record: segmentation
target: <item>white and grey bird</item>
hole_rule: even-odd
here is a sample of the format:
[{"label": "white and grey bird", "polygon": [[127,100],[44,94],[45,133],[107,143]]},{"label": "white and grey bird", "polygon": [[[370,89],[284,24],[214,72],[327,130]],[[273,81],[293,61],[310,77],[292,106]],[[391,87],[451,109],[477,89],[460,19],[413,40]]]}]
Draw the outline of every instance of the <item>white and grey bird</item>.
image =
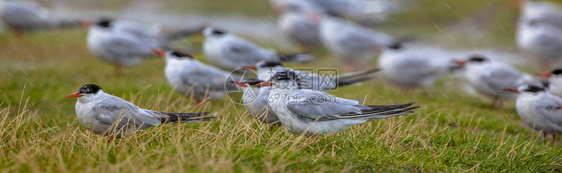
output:
[{"label": "white and grey bird", "polygon": [[309,1],[316,4],[318,6],[322,9],[325,14],[328,14],[344,18],[358,19],[365,10],[364,11],[365,5],[364,0],[307,0]]},{"label": "white and grey bird", "polygon": [[274,125],[280,125],[281,123],[276,115],[271,109],[268,105],[268,97],[271,91],[270,87],[255,87],[265,81],[257,79],[256,80],[252,80],[234,81],[234,83],[242,88],[244,93],[243,94],[242,99],[244,106],[249,113],[252,117],[261,122]]},{"label": "white and grey bird", "polygon": [[549,92],[554,95],[560,97],[562,97],[562,68],[557,68],[555,69],[554,69],[548,73],[541,73],[541,77],[547,78],[548,80],[548,92]]},{"label": "white and grey bird", "polygon": [[65,19],[54,17],[49,14],[48,10],[36,3],[32,2],[24,1],[20,1],[2,0],[0,3],[0,18],[3,23],[3,25],[11,29],[15,32],[15,37],[21,38],[24,32],[51,28],[79,26],[79,22],[74,20]]},{"label": "white and grey bird", "polygon": [[321,45],[321,41],[319,32],[319,28],[321,16],[315,13],[308,11],[302,7],[293,5],[289,5],[285,11],[278,17],[277,22],[279,30],[286,38],[294,44],[300,46],[301,50],[305,51],[309,51]]},{"label": "white and grey bird", "polygon": [[562,7],[556,3],[539,0],[521,0],[521,14],[518,21],[516,39],[518,47],[524,52],[531,55],[532,57],[539,58],[543,67],[550,67],[554,64],[558,63],[562,57]]},{"label": "white and grey bird", "polygon": [[151,57],[157,56],[156,54],[149,49],[152,48],[167,49],[168,45],[172,40],[199,32],[198,30],[188,29],[164,34],[160,33],[156,35],[149,30],[143,28],[133,29],[136,25],[131,25],[130,23],[116,22],[109,18],[100,18],[92,23],[88,22],[85,22],[85,26],[89,27],[89,32],[87,38],[87,46],[89,51],[97,57],[104,61],[116,65],[116,74],[119,75],[122,66],[132,66],[138,64]]},{"label": "white and grey bird", "polygon": [[562,7],[560,4],[552,2],[541,0],[521,0],[520,3],[521,8],[520,19],[532,20],[537,22],[542,23],[553,25],[558,27],[562,27]]},{"label": "white and grey bird", "polygon": [[364,62],[373,58],[376,53],[380,53],[383,47],[394,42],[394,40],[390,35],[370,29],[342,19],[330,16],[324,16],[320,23],[320,37],[324,46],[336,57],[339,58],[340,62],[345,65],[354,67],[357,66],[363,66],[360,64],[365,64]]},{"label": "white and grey bird", "polygon": [[562,59],[562,29],[549,23],[541,22],[537,19],[521,18],[523,19],[519,19],[516,39],[518,47],[524,52],[528,54],[539,59],[543,67],[550,67],[553,63],[555,64]]},{"label": "white and grey bird", "polygon": [[552,134],[552,143],[554,143],[556,135],[562,135],[562,98],[553,95],[548,92],[542,87],[534,85],[524,85],[516,89],[505,89],[507,90],[519,94],[516,101],[516,107],[518,114],[523,121],[525,121],[528,126],[538,131],[542,131],[543,135]]},{"label": "white and grey bird", "polygon": [[210,63],[226,71],[232,71],[241,66],[252,65],[262,60],[271,61],[308,61],[312,59],[311,55],[307,54],[296,54],[290,55],[280,54],[273,50],[261,48],[247,40],[230,33],[223,29],[216,27],[208,27],[203,32],[205,39],[203,46],[204,52]]},{"label": "white and grey bird", "polygon": [[269,106],[277,115],[282,124],[287,131],[296,135],[321,135],[339,132],[343,130],[349,129],[351,125],[364,123],[368,121],[373,120],[414,113],[413,110],[419,107],[411,107],[414,103],[398,105],[360,105],[358,101],[339,98],[320,91],[301,89],[296,74],[290,71],[277,72],[268,82],[260,84],[262,86],[267,86],[272,85],[272,89],[268,99]]},{"label": "white and grey bird", "polygon": [[508,91],[503,90],[503,88],[517,88],[520,86],[527,84],[531,84],[539,86],[543,86],[539,80],[535,79],[530,75],[521,72],[507,64],[494,61],[492,61],[484,55],[473,55],[467,60],[455,60],[456,63],[465,67],[465,77],[472,88],[482,95],[489,97],[493,99],[493,106],[500,109],[503,107],[503,100],[512,100],[516,98],[516,95]]},{"label": "white and grey bird", "polygon": [[451,73],[461,68],[459,65],[452,63],[450,58],[441,57],[437,52],[427,51],[422,51],[409,49],[399,42],[395,42],[395,43],[388,45],[378,59],[379,68],[385,69],[378,74],[381,78],[390,83],[395,84],[405,89],[412,89],[418,87],[427,88],[432,87],[436,80],[443,76]]},{"label": "white and grey bird", "polygon": [[259,79],[266,81],[270,79],[274,74],[280,71],[284,71],[289,70],[295,73],[298,77],[300,82],[301,88],[315,90],[320,90],[324,91],[337,89],[339,87],[357,84],[364,81],[369,80],[375,78],[371,75],[381,70],[376,68],[344,74],[338,74],[338,71],[334,69],[324,69],[321,74],[316,73],[312,73],[313,69],[307,69],[297,70],[284,67],[281,62],[275,62],[261,61],[252,66],[244,66],[239,68],[248,69],[256,71]]},{"label": "white and grey bird", "polygon": [[165,75],[169,85],[177,92],[185,96],[191,97],[195,100],[197,104],[207,100],[214,100],[224,98],[227,94],[227,92],[238,90],[238,87],[229,81],[238,81],[241,77],[221,70],[217,68],[204,64],[194,59],[191,55],[174,51],[170,51],[166,52],[158,49],[153,49],[151,50],[166,60]]},{"label": "white and grey bird", "polygon": [[270,0],[270,3],[273,9],[276,14],[282,14],[289,11],[289,9],[299,9],[299,11],[314,12],[322,14],[324,14],[324,9],[318,5],[316,3],[309,0]]},{"label": "white and grey bird", "polygon": [[167,123],[209,120],[213,118],[209,116],[205,117],[208,112],[192,113],[169,113],[143,109],[133,104],[118,97],[105,93],[100,86],[93,84],[86,84],[78,89],[78,92],[70,94],[65,98],[78,98],[75,108],[77,116],[81,124],[86,128],[96,134],[107,136],[119,137],[152,127]]}]

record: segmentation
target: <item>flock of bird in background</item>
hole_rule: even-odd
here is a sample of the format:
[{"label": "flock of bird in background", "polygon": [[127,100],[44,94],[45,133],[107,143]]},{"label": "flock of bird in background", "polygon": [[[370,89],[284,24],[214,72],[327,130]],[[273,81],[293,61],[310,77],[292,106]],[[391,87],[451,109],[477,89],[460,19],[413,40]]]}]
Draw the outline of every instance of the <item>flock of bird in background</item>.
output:
[{"label": "flock of bird in background", "polygon": [[[373,30],[362,23],[367,18],[361,12],[363,0],[271,0],[274,10],[279,12],[278,29],[293,43],[301,47],[303,53],[283,54],[271,49],[265,49],[220,27],[198,27],[166,33],[139,23],[102,17],[94,20],[72,20],[52,18],[43,8],[34,3],[6,0],[0,2],[2,23],[15,32],[16,37],[22,37],[24,32],[42,29],[79,25],[89,28],[87,39],[88,50],[97,57],[116,66],[116,75],[120,74],[121,67],[135,65],[150,57],[161,56],[166,60],[165,75],[169,84],[176,92],[196,100],[198,106],[201,102],[224,98],[230,91],[243,90],[242,100],[249,114],[261,122],[274,125],[283,125],[286,130],[297,135],[320,135],[342,131],[353,125],[368,121],[412,113],[417,107],[410,103],[398,105],[360,105],[359,101],[339,98],[323,92],[373,79],[375,71],[381,78],[406,90],[431,87],[436,80],[455,71],[461,71],[472,88],[482,95],[492,98],[494,106],[501,109],[504,101],[517,98],[516,105],[518,114],[531,127],[546,134],[552,134],[552,143],[562,131],[562,68],[540,75],[549,79],[549,85],[504,63],[493,60],[482,54],[467,55],[464,59],[454,59],[450,57],[437,56],[430,51],[413,51],[402,41],[382,32]],[[104,93],[99,85],[87,84],[66,98],[78,97],[76,112],[82,125],[97,134],[117,137],[164,123],[209,120],[213,116],[206,116],[208,112],[194,113],[168,113],[143,109],[120,98]],[[549,2],[534,0],[521,1],[521,15],[517,25],[517,46],[531,58],[530,62],[539,62],[542,66],[550,68],[562,58],[562,7]],[[322,45],[340,62],[342,69],[361,68],[365,70],[340,75],[325,82],[325,76],[292,69],[283,66],[281,62],[298,62],[315,60],[310,53]],[[170,41],[198,33],[204,36],[203,51],[211,66],[198,61],[189,54],[173,50],[169,47]],[[240,74],[250,69],[257,73],[257,79],[248,79]],[[373,69],[369,63],[377,55],[379,68]]]}]

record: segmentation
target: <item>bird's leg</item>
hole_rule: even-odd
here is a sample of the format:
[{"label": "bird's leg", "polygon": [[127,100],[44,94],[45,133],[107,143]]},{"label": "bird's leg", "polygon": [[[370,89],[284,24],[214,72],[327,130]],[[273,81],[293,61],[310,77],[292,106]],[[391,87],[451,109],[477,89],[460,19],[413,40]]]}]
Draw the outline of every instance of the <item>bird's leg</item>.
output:
[{"label": "bird's leg", "polygon": [[197,107],[202,105],[203,102],[201,100],[197,99],[195,99],[195,103]]},{"label": "bird's leg", "polygon": [[501,101],[502,102],[499,98],[493,98],[492,106],[495,108],[500,109],[501,109],[502,105]]},{"label": "bird's leg", "polygon": [[553,133],[552,136],[551,145],[554,145],[556,136],[557,135]]},{"label": "bird's leg", "polygon": [[115,68],[115,74],[118,78],[121,74],[122,68],[122,65],[116,65]]},{"label": "bird's leg", "polygon": [[545,132],[543,132],[543,138],[546,138],[547,137],[547,133]]},{"label": "bird's leg", "polygon": [[108,139],[107,143],[109,143],[114,139],[114,135],[112,135],[108,137]]},{"label": "bird's leg", "polygon": [[406,93],[414,93],[415,91],[415,87],[405,86],[401,86],[403,87],[400,87],[403,92]]},{"label": "bird's leg", "polygon": [[500,110],[503,108],[503,100],[499,99],[497,101],[497,109]]},{"label": "bird's leg", "polygon": [[22,40],[23,38],[24,32],[20,30],[14,30],[14,35],[17,40]]},{"label": "bird's leg", "polygon": [[278,126],[280,125],[273,124],[268,126],[271,126],[269,127],[269,131],[274,131],[277,126]]},{"label": "bird's leg", "polygon": [[308,53],[313,52],[313,48],[309,46],[303,45],[301,45],[300,48],[301,53]]}]

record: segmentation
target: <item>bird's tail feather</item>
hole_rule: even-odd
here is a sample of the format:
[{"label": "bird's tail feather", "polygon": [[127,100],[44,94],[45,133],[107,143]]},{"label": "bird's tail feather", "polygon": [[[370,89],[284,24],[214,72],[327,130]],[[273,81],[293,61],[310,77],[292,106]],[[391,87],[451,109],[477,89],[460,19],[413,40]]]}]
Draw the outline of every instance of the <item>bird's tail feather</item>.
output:
[{"label": "bird's tail feather", "polygon": [[295,62],[312,61],[314,59],[311,54],[277,54],[281,61],[288,62]]},{"label": "bird's tail feather", "polygon": [[363,76],[365,77],[361,77],[346,79],[339,79],[337,85],[337,87],[340,87],[350,85],[356,84],[367,80],[373,79],[373,77],[369,76]]},{"label": "bird's tail feather", "polygon": [[382,70],[379,68],[372,68],[367,70],[355,72],[341,75],[337,78],[341,79],[339,80],[352,78],[356,77],[363,76],[375,73]]},{"label": "bird's tail feather", "polygon": [[162,112],[162,114],[164,114],[168,116],[169,117],[163,118],[161,119],[161,123],[165,123],[182,122],[201,121],[205,121],[210,120],[216,117],[211,116],[208,116],[204,117],[205,114],[206,116],[209,112],[189,113],[176,113]]},{"label": "bird's tail feather", "polygon": [[183,29],[178,31],[170,32],[162,35],[162,39],[163,38],[166,40],[172,40],[188,36],[199,33],[205,28],[203,26],[199,26],[201,27],[189,28]]},{"label": "bird's tail feather", "polygon": [[414,111],[412,110],[419,108],[419,106],[409,107],[415,103],[416,102],[412,102],[412,103],[403,104],[399,105],[368,105],[367,107],[371,108],[371,110],[363,111],[363,113],[361,114],[354,114],[342,117],[342,118],[347,119],[367,118],[370,120],[381,119],[396,116],[404,115],[414,113]]}]

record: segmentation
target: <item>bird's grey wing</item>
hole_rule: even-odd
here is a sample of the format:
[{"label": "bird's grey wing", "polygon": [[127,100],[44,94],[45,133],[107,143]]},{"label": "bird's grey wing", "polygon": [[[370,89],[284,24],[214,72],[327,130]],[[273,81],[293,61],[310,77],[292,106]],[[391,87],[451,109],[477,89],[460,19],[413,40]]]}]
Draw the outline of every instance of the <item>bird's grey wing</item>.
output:
[{"label": "bird's grey wing", "polygon": [[120,33],[122,32],[124,34],[130,34],[134,36],[144,38],[151,37],[155,37],[154,33],[151,33],[150,29],[148,26],[133,22],[125,21],[117,21],[115,24],[114,30],[115,30]]},{"label": "bird's grey wing", "polygon": [[259,51],[262,49],[258,47],[252,43],[248,41],[241,39],[232,39],[224,44],[228,45],[223,50],[223,54],[228,56],[228,61],[230,61],[234,63],[235,64],[239,64],[252,65],[258,62],[263,59],[263,54]]},{"label": "bird's grey wing", "polygon": [[550,12],[548,13],[543,13],[540,17],[532,19],[533,20],[537,22],[541,22],[547,24],[553,25],[559,28],[562,28],[562,13],[560,12]]},{"label": "bird's grey wing", "polygon": [[353,26],[355,25],[348,24],[348,28],[347,26],[344,30],[345,31],[339,32],[343,34],[339,36],[342,39],[339,39],[340,44],[338,45],[345,46],[349,50],[363,51],[364,49],[368,49],[373,46],[377,45],[374,39],[375,35],[374,32],[366,28],[358,27]]},{"label": "bird's grey wing", "polygon": [[[558,98],[547,98],[549,99],[541,100],[541,101],[546,103],[544,103],[537,107],[535,107],[537,113],[545,118],[546,122],[549,122],[553,127],[558,128],[562,128],[562,109],[559,108],[562,106],[562,99]],[[554,97],[556,96],[551,96]]]},{"label": "bird's grey wing", "polygon": [[25,30],[32,29],[36,29],[41,26],[45,24],[47,15],[45,9],[38,5],[34,3],[30,2],[5,2],[4,6],[2,10],[2,20],[8,25],[17,29],[21,29]]},{"label": "bird's grey wing", "polygon": [[134,56],[143,57],[154,56],[155,54],[149,50],[157,45],[153,45],[153,43],[140,40],[130,37],[123,35],[119,35],[113,34],[111,38],[105,40],[104,44],[106,47],[106,51],[111,54],[120,57],[136,57]]},{"label": "bird's grey wing", "polygon": [[[207,90],[207,88],[210,90],[219,90],[224,91],[225,87],[230,90],[236,90],[237,88],[235,84],[228,82],[228,80],[232,80],[238,78],[236,77],[229,78],[229,74],[219,69],[202,64],[192,67],[189,67],[194,69],[189,70],[189,74],[185,75],[182,75],[182,82],[189,86],[193,86],[195,91],[200,91],[202,92]],[[205,94],[204,92],[199,94]]]},{"label": "bird's grey wing", "polygon": [[[400,69],[403,73],[407,73],[409,75],[404,75],[402,76],[407,76],[411,78],[413,80],[418,80],[431,76],[436,75],[434,74],[438,72],[438,70],[433,68],[431,63],[432,62],[427,59],[419,57],[415,57],[411,58],[406,58],[402,60],[397,60],[397,62],[394,67]],[[414,56],[416,55],[411,55]]]},{"label": "bird's grey wing", "polygon": [[544,57],[546,58],[560,58],[560,54],[562,53],[562,33],[560,30],[556,29],[552,29],[551,32],[543,33],[540,35],[538,35],[535,42],[536,46],[541,48],[541,54],[548,57]]},{"label": "bird's grey wing", "polygon": [[117,121],[119,121],[117,125],[120,127],[129,124],[139,126],[144,125],[148,125],[152,126],[159,125],[160,122],[159,117],[160,117],[159,112],[142,109],[135,105],[129,102],[123,100],[119,98],[112,96],[108,96],[108,97],[100,101],[93,109],[95,119],[106,124],[111,125]]},{"label": "bird's grey wing", "polygon": [[485,73],[480,76],[481,80],[483,81],[492,88],[494,88],[500,90],[503,88],[518,88],[518,81],[521,77],[523,75],[516,70],[511,68],[505,67],[501,67],[500,69],[494,70],[489,70],[489,72]]},{"label": "bird's grey wing", "polygon": [[292,93],[287,96],[286,108],[293,113],[300,119],[306,121],[322,121],[333,120],[338,119],[345,115],[352,114],[361,114],[363,109],[368,109],[363,106],[359,105],[357,101],[349,100],[336,97],[319,91],[307,90],[303,90]]}]

